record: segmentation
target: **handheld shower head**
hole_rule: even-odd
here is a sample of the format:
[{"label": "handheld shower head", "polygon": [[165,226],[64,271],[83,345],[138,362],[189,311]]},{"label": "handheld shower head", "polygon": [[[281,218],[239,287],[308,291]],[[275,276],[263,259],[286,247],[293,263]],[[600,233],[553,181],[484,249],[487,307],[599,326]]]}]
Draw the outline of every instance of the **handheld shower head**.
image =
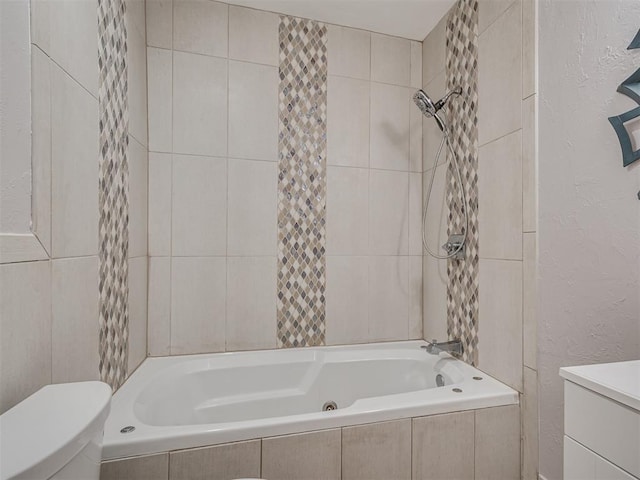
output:
[{"label": "handheld shower head", "polygon": [[413,98],[414,102],[418,107],[425,117],[429,118],[434,117],[440,129],[444,131],[444,123],[440,117],[437,114],[446,104],[451,96],[456,95],[461,95],[462,91],[461,87],[458,87],[449,92],[440,100],[434,103],[424,90],[420,89],[414,94]]}]

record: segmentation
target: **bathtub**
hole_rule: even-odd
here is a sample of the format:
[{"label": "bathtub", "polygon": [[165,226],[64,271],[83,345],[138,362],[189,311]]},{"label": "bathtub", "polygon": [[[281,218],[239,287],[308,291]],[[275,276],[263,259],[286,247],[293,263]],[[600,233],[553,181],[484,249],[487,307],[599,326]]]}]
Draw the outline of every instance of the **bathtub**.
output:
[{"label": "bathtub", "polygon": [[105,426],[103,459],[107,460],[288,434],[467,410],[518,404],[518,393],[482,372],[446,354],[432,355],[425,351],[423,340],[364,345],[320,347],[148,358],[114,395],[110,415]]}]

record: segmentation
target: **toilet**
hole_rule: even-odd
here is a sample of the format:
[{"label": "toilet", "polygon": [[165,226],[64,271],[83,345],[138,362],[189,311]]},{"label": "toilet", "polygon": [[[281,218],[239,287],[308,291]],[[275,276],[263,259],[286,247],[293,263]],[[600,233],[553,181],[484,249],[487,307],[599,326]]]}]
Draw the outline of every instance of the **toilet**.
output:
[{"label": "toilet", "polygon": [[53,479],[58,480],[99,480],[104,424],[110,409],[111,389],[107,384],[97,381],[85,382],[50,385],[44,387],[0,416],[0,480],[16,480],[20,479],[39,480]]}]

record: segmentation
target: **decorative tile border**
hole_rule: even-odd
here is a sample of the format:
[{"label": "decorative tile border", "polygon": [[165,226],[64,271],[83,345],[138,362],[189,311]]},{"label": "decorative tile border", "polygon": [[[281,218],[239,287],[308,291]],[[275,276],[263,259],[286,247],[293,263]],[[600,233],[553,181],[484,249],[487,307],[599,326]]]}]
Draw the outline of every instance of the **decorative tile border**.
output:
[{"label": "decorative tile border", "polygon": [[123,383],[126,377],[128,346],[128,172],[127,152],[128,148],[127,66],[126,62],[127,34],[124,21],[125,7],[124,0],[98,0],[98,12],[99,88],[98,92],[100,140],[99,151],[99,351],[99,364],[100,378],[115,389]]},{"label": "decorative tile border", "polygon": [[278,233],[277,312],[277,347],[294,347],[325,344],[325,305],[326,189],[327,60],[327,30],[325,25],[314,21],[281,15],[279,29],[279,124]]},{"label": "decorative tile border", "polygon": [[[446,84],[448,92],[459,86],[463,88],[463,95],[449,103],[448,116],[452,144],[461,169],[462,179],[469,208],[469,220],[465,260],[448,260],[447,315],[448,336],[461,338],[464,345],[464,360],[473,365],[477,364],[479,288],[478,271],[479,264],[478,205],[478,127],[477,123],[478,95],[477,69],[478,61],[478,0],[459,0],[449,13],[446,28]],[[464,231],[464,206],[454,172],[450,166],[447,173],[448,235]]]}]

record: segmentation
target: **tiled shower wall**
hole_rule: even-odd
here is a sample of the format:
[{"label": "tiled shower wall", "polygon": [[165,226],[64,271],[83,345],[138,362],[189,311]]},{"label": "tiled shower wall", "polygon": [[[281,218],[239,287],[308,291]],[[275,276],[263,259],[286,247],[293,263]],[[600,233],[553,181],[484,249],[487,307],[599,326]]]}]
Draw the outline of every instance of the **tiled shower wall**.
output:
[{"label": "tiled shower wall", "polygon": [[[537,478],[537,390],[535,300],[536,228],[536,163],[535,140],[536,116],[535,29],[536,1],[520,0],[502,2],[481,0],[477,3],[478,113],[477,225],[479,246],[477,335],[478,347],[478,367],[522,393],[523,479]],[[447,313],[447,289],[451,287],[446,261],[436,260],[424,255],[424,338],[446,338],[446,327],[440,320]],[[425,90],[433,97],[440,98],[445,92],[447,81],[445,63],[447,23],[449,16],[445,17],[425,40],[423,46],[423,82]],[[437,166],[435,186],[427,224],[440,226],[428,232],[430,244],[437,248],[446,235],[449,212],[445,199],[446,167]],[[424,121],[424,140],[425,182],[429,178],[440,134],[434,122]]]},{"label": "tiled shower wall", "polygon": [[[279,41],[280,29],[294,18],[210,1],[147,1],[147,47],[149,103],[149,353],[157,355],[269,348],[296,343],[278,340],[279,296],[285,287],[300,299],[316,294],[312,315],[327,345],[422,338],[421,288],[420,205],[422,159],[421,118],[410,99],[421,78],[421,43],[364,31],[309,22],[311,38]],[[318,79],[326,83],[326,119],[308,148],[316,149],[326,131],[326,156],[319,147],[317,157],[308,156],[288,168],[302,168],[302,175],[319,194],[299,204],[301,218],[307,218],[313,208],[325,217],[324,233],[320,224],[310,249],[327,271],[317,290],[305,290],[305,285],[278,286],[278,275],[286,270],[278,261],[284,237],[280,221],[289,208],[282,201],[282,182],[298,173],[285,169],[287,152],[279,138],[288,104],[281,79],[288,51],[302,55],[302,48],[319,49],[325,44],[327,76]],[[283,329],[296,339],[296,319]],[[300,253],[290,261],[303,262],[310,257]],[[297,344],[323,343],[321,336]],[[303,101],[309,91],[300,91]],[[314,235],[312,226],[305,235]]]},{"label": "tiled shower wall", "polygon": [[[99,379],[99,228],[99,126],[98,1],[55,1],[55,9],[45,0],[32,0],[31,5],[32,108],[32,148],[33,164],[39,166],[33,177],[50,217],[39,224],[38,236],[49,256],[45,261],[4,264],[0,266],[0,328],[2,332],[0,354],[0,414],[44,385],[52,383]],[[129,335],[127,364],[123,370],[130,372],[144,359],[146,352],[146,181],[147,176],[145,30],[143,1],[138,0],[127,1],[124,17],[127,32],[128,96],[129,132],[128,159],[129,168],[128,225],[123,234],[128,236],[128,277],[122,281],[128,286]],[[126,215],[124,210],[109,212],[113,215]]]}]

